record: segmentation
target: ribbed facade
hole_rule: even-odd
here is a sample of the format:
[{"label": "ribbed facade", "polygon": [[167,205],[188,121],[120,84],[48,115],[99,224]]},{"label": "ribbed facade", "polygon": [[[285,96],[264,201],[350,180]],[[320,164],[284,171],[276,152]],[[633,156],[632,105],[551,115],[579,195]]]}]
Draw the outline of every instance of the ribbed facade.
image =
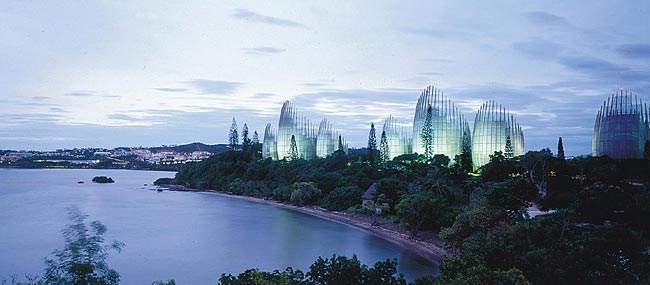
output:
[{"label": "ribbed facade", "polygon": [[262,151],[262,155],[264,159],[269,158],[276,160],[278,159],[277,146],[276,135],[275,131],[270,123],[266,125],[264,134]]},{"label": "ribbed facade", "polygon": [[324,118],[321,122],[319,126],[317,138],[316,149],[316,156],[320,158],[325,158],[333,153],[338,150],[339,146],[339,138],[340,136],[344,152],[347,153],[348,149],[345,139],[341,136],[340,132],[334,129],[331,124],[328,120]]},{"label": "ribbed facade", "polygon": [[431,106],[432,110],[432,122],[433,138],[432,149],[434,154],[444,154],[453,160],[456,155],[461,154],[462,150],[463,133],[469,134],[469,126],[467,121],[455,105],[442,94],[444,93],[430,84],[426,89],[423,90],[418,100],[416,107],[413,124],[412,152],[420,154],[425,154],[425,148],[421,136],[426,119],[428,107]]},{"label": "ribbed facade", "polygon": [[275,160],[291,159],[291,138],[294,137],[296,142],[297,154],[299,158],[309,160],[318,157],[326,157],[339,149],[339,139],[340,137],[344,152],[348,153],[348,147],[344,137],[336,130],[332,126],[326,119],[322,120],[317,131],[306,117],[301,113],[297,109],[290,101],[285,101],[281,110],[277,133],[275,133],[270,123],[266,126],[262,151],[263,158],[271,158]]},{"label": "ribbed facade", "polygon": [[308,160],[316,157],[316,131],[307,118],[300,113],[289,101],[285,101],[282,107],[278,126],[277,143],[277,147],[278,159],[290,159],[291,137],[295,137],[298,154],[300,158]]},{"label": "ribbed facade", "polygon": [[488,163],[490,159],[490,155],[497,151],[505,152],[507,137],[510,137],[511,142],[515,156],[524,155],[524,136],[523,131],[512,115],[501,106],[492,101],[488,101],[482,105],[475,117],[474,129],[472,139],[472,157],[475,170],[476,169]]},{"label": "ribbed facade", "polygon": [[619,159],[636,158],[643,158],[645,141],[650,139],[650,120],[649,115],[650,111],[640,98],[635,95],[624,93],[621,91],[614,94],[604,102],[597,114],[594,126],[594,132],[592,142],[592,154],[595,156],[602,156],[607,155],[613,158]]},{"label": "ribbed facade", "polygon": [[[389,154],[390,160],[398,156],[411,153],[410,148],[410,141],[408,138],[403,125],[399,124],[394,117],[390,116],[385,120],[383,127],[383,132],[385,132],[388,146],[389,150]],[[380,151],[386,151],[381,149]]]}]

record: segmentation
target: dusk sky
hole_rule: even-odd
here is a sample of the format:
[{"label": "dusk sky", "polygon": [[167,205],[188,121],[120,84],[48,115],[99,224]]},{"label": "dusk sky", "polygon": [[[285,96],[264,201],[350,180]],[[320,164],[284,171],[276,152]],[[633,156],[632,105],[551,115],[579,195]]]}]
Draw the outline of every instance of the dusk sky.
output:
[{"label": "dusk sky", "polygon": [[485,100],[494,100],[513,113],[524,128],[526,149],[556,148],[557,138],[562,135],[567,155],[590,154],[594,119],[601,103],[621,86],[650,102],[650,1],[252,1],[3,1],[0,7],[0,149],[44,150],[78,147],[154,146],[195,142],[226,143],[232,116],[262,136],[267,122],[277,127],[282,102],[290,99],[316,125],[325,116],[344,134],[352,148],[366,146],[370,122],[380,125],[391,114],[410,128],[416,104],[422,89],[432,83],[461,108],[472,128],[476,111]]}]

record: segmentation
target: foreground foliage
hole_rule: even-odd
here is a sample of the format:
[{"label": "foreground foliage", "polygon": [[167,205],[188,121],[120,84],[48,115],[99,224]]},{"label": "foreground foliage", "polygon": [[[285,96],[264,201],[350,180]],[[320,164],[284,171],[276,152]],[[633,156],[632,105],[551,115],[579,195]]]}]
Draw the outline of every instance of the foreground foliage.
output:
[{"label": "foreground foliage", "polygon": [[406,285],[403,275],[397,275],[397,259],[392,260],[388,259],[383,262],[377,262],[374,266],[370,268],[359,261],[355,255],[351,258],[334,255],[330,258],[324,258],[320,257],[310,266],[309,270],[306,274],[299,270],[289,267],[282,271],[276,270],[272,272],[266,272],[255,269],[250,269],[236,276],[228,274],[222,274],[218,284],[223,285],[247,285],[251,284],[278,285],[349,285],[365,284],[380,285]]},{"label": "foreground foliage", "polygon": [[[120,252],[125,245],[117,240],[106,245],[103,236],[108,229],[100,221],[85,222],[88,216],[74,207],[68,209],[71,223],[62,231],[65,241],[65,245],[63,249],[54,250],[51,257],[45,259],[46,267],[44,277],[30,275],[26,276],[27,281],[19,281],[17,277],[13,276],[9,284],[37,285],[41,284],[56,285],[85,285],[96,284],[103,285],[120,284],[120,274],[108,266],[107,260],[110,250]],[[6,284],[7,280],[2,280],[0,284]]]},{"label": "foreground foliage", "polygon": [[45,259],[47,266],[43,280],[47,284],[118,284],[120,280],[120,274],[116,271],[108,266],[107,262],[108,252],[112,250],[120,251],[124,246],[122,242],[114,241],[108,245],[104,245],[104,240],[102,236],[108,229],[98,221],[93,221],[87,226],[85,222],[87,216],[75,208],[70,208],[70,218],[72,222],[63,232],[65,239],[65,247],[60,250],[55,250],[53,253],[54,257]]}]

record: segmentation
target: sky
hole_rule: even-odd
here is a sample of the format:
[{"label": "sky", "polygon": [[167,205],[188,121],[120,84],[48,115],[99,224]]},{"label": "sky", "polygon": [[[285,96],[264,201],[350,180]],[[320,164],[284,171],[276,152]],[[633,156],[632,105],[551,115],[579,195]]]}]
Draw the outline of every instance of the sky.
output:
[{"label": "sky", "polygon": [[484,101],[494,100],[512,113],[524,129],[526,149],[533,150],[549,147],[554,151],[561,135],[567,155],[590,154],[594,119],[602,101],[622,87],[650,102],[650,1],[174,1],[22,1],[0,0],[0,149],[35,150],[80,147],[155,146],[196,142],[226,143],[232,116],[262,137],[267,122],[277,127],[282,102],[289,99],[316,125],[325,117],[343,133],[351,147],[366,146],[370,122],[380,125],[391,114],[407,127],[412,126],[415,104],[423,88],[432,83],[459,107],[472,127],[476,111]]}]

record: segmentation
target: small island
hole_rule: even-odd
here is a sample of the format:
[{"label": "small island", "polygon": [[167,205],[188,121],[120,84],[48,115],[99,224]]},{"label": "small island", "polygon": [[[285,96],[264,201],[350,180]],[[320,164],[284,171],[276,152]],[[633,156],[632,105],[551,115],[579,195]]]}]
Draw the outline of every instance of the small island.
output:
[{"label": "small island", "polygon": [[116,182],[110,177],[104,176],[95,176],[92,180],[92,182],[97,183],[112,183]]},{"label": "small island", "polygon": [[153,182],[153,184],[157,186],[164,185],[173,185],[175,182],[174,178],[160,178]]}]

